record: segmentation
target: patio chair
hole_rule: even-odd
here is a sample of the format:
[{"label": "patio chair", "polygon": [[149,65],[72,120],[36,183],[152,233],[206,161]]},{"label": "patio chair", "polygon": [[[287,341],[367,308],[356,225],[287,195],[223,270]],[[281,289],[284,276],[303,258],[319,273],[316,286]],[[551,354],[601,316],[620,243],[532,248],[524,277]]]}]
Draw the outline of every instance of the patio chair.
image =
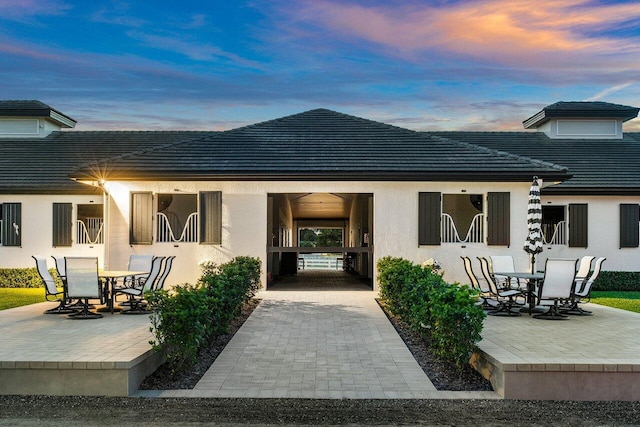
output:
[{"label": "patio chair", "polygon": [[[143,271],[150,272],[151,270],[153,259],[156,258],[152,255],[131,254],[129,258],[128,269],[130,271]],[[133,279],[138,281],[147,277],[144,275],[142,276],[134,276]]]},{"label": "patio chair", "polygon": [[60,304],[56,307],[45,311],[44,314],[65,314],[74,313],[76,310],[67,306],[66,303],[67,296],[65,290],[60,291],[57,287],[53,278],[48,270],[46,260],[44,256],[36,255],[31,257],[35,260],[38,273],[43,282],[45,290],[45,297],[47,301],[56,302]]},{"label": "patio chair", "polygon": [[[513,257],[510,255],[504,255],[500,256],[490,256],[491,264],[491,272],[515,272],[515,267]],[[507,288],[522,289],[518,278],[512,278],[507,282],[508,277],[494,274],[494,277],[497,282],[499,286]]]},{"label": "patio chair", "polygon": [[601,257],[596,260],[594,265],[594,269],[588,279],[584,278],[580,279],[576,278],[574,291],[571,296],[568,308],[559,310],[562,314],[579,315],[591,315],[592,312],[581,308],[578,304],[583,301],[589,299],[591,289],[594,282],[597,278],[601,270],[602,265],[606,258]]},{"label": "patio chair", "polygon": [[482,305],[483,309],[490,310],[496,309],[497,302],[491,298],[491,293],[489,288],[485,280],[476,276],[473,270],[471,260],[470,258],[465,256],[460,256],[463,261],[466,273],[470,281],[472,288],[479,292]]},{"label": "patio chair", "polygon": [[578,261],[575,259],[558,259],[548,258],[545,264],[545,269],[544,278],[538,290],[538,304],[542,306],[549,306],[548,310],[542,313],[534,315],[535,318],[547,320],[564,320],[569,317],[559,312],[559,302],[570,298],[575,286],[576,269]]},{"label": "patio chair", "polygon": [[588,276],[591,270],[591,264],[594,258],[596,257],[592,256],[583,256],[579,262],[578,269],[576,275],[576,281],[583,280]]},{"label": "patio chair", "polygon": [[[154,284],[158,278],[164,257],[154,257],[152,261],[150,273],[142,280],[135,280],[131,282],[131,286],[117,289],[114,290],[115,294],[123,294],[128,296],[128,300],[126,305],[129,305],[129,309],[121,311],[121,314],[147,314],[152,313],[146,309],[146,301],[144,301],[144,294],[145,292],[153,289]],[[120,304],[125,306],[125,303]]]},{"label": "patio chair", "polygon": [[517,303],[516,298],[523,296],[522,292],[517,289],[503,288],[499,287],[494,277],[489,268],[489,263],[487,259],[483,257],[477,257],[480,262],[482,272],[492,294],[497,302],[496,308],[486,313],[490,315],[503,316],[519,316],[522,314],[518,311],[514,311],[514,307]]},{"label": "patio chair", "polygon": [[173,261],[175,258],[175,256],[167,256],[164,262],[162,273],[160,274],[153,287],[153,290],[158,290],[163,289],[165,281],[169,274],[171,270]]},{"label": "patio chair", "polygon": [[102,314],[94,312],[89,310],[89,299],[98,299],[102,300],[102,285],[98,276],[98,257],[65,257],[65,264],[67,284],[67,290],[69,298],[77,298],[83,300],[82,311],[68,315],[73,319],[90,319],[101,318]]}]

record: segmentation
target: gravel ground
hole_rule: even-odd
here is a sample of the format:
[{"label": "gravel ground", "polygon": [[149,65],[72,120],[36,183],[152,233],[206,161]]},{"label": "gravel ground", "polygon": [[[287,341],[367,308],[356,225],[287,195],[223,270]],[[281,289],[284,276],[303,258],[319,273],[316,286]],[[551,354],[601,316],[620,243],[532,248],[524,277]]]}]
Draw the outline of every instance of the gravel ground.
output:
[{"label": "gravel ground", "polygon": [[[470,400],[392,400],[246,399],[120,398],[63,396],[0,396],[0,426],[18,426],[59,427],[123,425],[150,426],[197,426],[220,425],[226,426],[337,425],[368,426],[423,425],[434,426],[547,426],[551,424],[566,426],[640,426],[640,402],[578,402],[556,401]],[[485,390],[488,383],[473,372],[460,375],[433,360],[418,340],[405,330],[404,326],[391,316],[391,320],[427,374],[439,389],[460,390]],[[229,334],[217,341],[203,353],[198,366],[181,376],[172,377],[161,369],[145,381],[144,389],[167,389],[192,388],[259,302],[254,301],[243,308],[242,313],[232,323]]]}]

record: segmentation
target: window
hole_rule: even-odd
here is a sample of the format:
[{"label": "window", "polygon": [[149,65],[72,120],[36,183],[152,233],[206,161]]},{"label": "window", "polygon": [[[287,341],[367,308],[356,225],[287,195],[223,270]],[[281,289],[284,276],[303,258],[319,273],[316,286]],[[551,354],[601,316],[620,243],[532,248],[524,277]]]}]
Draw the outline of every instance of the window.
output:
[{"label": "window", "polygon": [[[165,242],[198,242],[198,237],[201,244],[220,244],[222,233],[222,197],[221,192],[202,192],[198,194],[158,194],[155,215],[157,220],[155,241],[160,243]],[[154,214],[153,197],[152,192],[132,192],[131,197],[130,238],[130,244],[152,244],[154,236],[153,223]]]},{"label": "window", "polygon": [[197,196],[194,194],[157,194],[157,225],[156,242],[196,242],[198,237],[197,222]]},{"label": "window", "polygon": [[639,228],[640,216],[640,205],[636,204],[620,204],[620,248],[626,248],[639,247],[640,227]]},{"label": "window", "polygon": [[[419,196],[418,217],[419,225],[418,240],[419,245],[438,245],[442,242],[484,242],[484,217],[483,194],[466,194],[442,195],[437,192],[420,192]],[[510,245],[510,193],[487,193],[487,245]]]},{"label": "window", "polygon": [[1,241],[3,246],[21,246],[21,203],[3,203],[1,206],[0,218],[1,222]]},{"label": "window", "polygon": [[444,194],[442,197],[442,242],[456,242],[479,243],[484,241],[484,226],[483,203],[483,196],[479,194]]},{"label": "window", "polygon": [[76,235],[76,244],[100,244],[104,243],[104,215],[103,217],[104,207],[102,204],[77,204]]},{"label": "window", "polygon": [[567,241],[566,230],[566,206],[542,206],[542,221],[541,225],[544,243],[548,245],[565,245]]}]

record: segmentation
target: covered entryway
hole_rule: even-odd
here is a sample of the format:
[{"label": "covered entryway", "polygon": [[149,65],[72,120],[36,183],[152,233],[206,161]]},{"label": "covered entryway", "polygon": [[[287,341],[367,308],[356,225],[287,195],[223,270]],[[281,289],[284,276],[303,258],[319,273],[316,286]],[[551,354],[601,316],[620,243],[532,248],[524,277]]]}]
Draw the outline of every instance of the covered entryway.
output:
[{"label": "covered entryway", "polygon": [[325,269],[364,279],[372,287],[373,268],[373,195],[369,193],[273,193],[268,195],[267,271],[269,288],[278,278],[297,276],[299,271]]}]

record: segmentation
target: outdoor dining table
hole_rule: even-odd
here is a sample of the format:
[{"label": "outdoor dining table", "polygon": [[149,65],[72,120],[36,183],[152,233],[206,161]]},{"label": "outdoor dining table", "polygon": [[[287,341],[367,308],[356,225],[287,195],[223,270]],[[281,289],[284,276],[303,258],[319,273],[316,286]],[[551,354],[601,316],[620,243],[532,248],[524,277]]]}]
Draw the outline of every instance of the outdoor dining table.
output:
[{"label": "outdoor dining table", "polygon": [[504,276],[508,278],[508,282],[512,278],[516,278],[526,280],[527,284],[527,294],[528,314],[531,315],[534,309],[536,300],[535,290],[540,281],[544,280],[544,273],[540,272],[530,273],[532,272],[493,272],[494,276]]},{"label": "outdoor dining table", "polygon": [[105,295],[106,306],[97,310],[103,312],[109,311],[112,315],[116,311],[121,311],[121,308],[115,307],[114,296],[114,290],[118,279],[123,278],[147,275],[150,272],[144,271],[114,270],[100,270],[97,275],[105,281],[104,290],[103,294]]}]

